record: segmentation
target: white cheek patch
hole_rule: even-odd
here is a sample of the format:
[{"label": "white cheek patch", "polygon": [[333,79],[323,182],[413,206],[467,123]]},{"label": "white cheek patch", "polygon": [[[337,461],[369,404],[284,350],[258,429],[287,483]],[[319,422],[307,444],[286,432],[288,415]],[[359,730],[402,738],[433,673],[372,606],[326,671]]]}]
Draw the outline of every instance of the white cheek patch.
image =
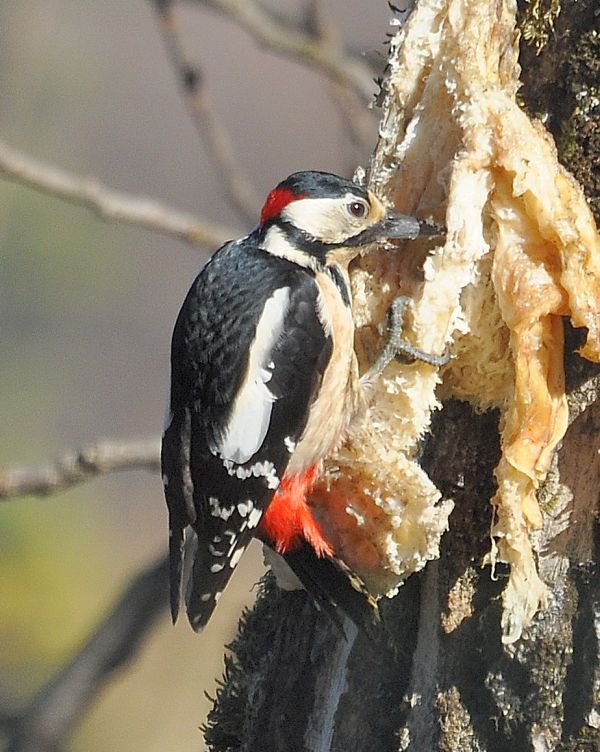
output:
[{"label": "white cheek patch", "polygon": [[249,360],[246,374],[234,402],[224,437],[215,449],[223,459],[238,464],[246,463],[261,447],[269,427],[273,403],[276,399],[267,386],[272,377],[272,370],[266,365],[272,363],[272,351],[282,333],[285,317],[289,307],[290,287],[285,287],[277,289],[266,303],[256,329],[255,336],[249,351]]},{"label": "white cheek patch", "polygon": [[335,243],[340,242],[349,237],[360,232],[366,224],[365,220],[353,217],[348,211],[347,205],[357,198],[349,193],[342,198],[321,198],[299,199],[292,202],[286,206],[282,213],[282,219],[286,220],[315,238],[328,242]]}]

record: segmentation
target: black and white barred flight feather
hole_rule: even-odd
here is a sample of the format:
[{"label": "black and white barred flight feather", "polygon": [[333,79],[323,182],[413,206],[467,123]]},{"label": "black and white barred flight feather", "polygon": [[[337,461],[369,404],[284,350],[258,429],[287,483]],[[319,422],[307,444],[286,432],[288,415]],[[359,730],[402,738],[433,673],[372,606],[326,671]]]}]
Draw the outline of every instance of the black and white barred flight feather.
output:
[{"label": "black and white barred flight feather", "polygon": [[163,440],[162,467],[169,513],[171,572],[171,612],[175,620],[182,594],[184,529],[191,524],[198,537],[187,595],[188,615],[194,629],[201,629],[207,622],[240,557],[250,541],[290,459],[290,449],[298,440],[306,423],[308,410],[332,351],[332,340],[318,316],[318,289],[312,273],[285,259],[274,257],[258,247],[246,247],[241,255],[235,241],[220,249],[196,278],[180,312],[173,335],[171,360],[172,372],[169,414]]}]

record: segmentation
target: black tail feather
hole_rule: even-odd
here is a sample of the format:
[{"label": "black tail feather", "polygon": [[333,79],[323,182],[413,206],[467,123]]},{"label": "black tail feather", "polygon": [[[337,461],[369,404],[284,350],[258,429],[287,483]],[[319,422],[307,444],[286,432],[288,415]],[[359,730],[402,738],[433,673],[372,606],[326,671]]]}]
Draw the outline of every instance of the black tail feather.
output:
[{"label": "black tail feather", "polygon": [[319,609],[323,610],[345,636],[342,615],[346,614],[359,629],[373,636],[381,620],[376,600],[368,591],[362,580],[341,561],[335,558],[318,557],[310,545],[305,542],[300,549],[285,554],[283,558],[301,582]]},{"label": "black tail feather", "polygon": [[182,528],[171,523],[169,530],[169,561],[170,565],[169,569],[170,587],[170,607],[172,620],[174,624],[178,616],[182,593],[183,570],[184,554],[184,533]]},{"label": "black tail feather", "polygon": [[194,554],[193,567],[187,580],[186,606],[189,621],[193,629],[197,632],[201,631],[207,624],[216,606],[221,594],[226,587],[234,571],[238,561],[249,543],[249,533],[234,540],[227,555],[216,558],[211,554],[205,541],[199,541]]}]

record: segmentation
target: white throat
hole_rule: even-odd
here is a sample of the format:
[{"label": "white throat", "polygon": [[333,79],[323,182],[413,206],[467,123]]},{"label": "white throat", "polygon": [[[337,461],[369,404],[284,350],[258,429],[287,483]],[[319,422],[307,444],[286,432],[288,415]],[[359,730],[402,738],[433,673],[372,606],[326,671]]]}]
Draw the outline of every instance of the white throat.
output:
[{"label": "white throat", "polygon": [[278,226],[272,226],[267,231],[262,242],[262,248],[273,255],[282,258],[286,259],[302,267],[317,271],[321,266],[318,260],[310,254],[294,246],[288,239],[283,231]]}]

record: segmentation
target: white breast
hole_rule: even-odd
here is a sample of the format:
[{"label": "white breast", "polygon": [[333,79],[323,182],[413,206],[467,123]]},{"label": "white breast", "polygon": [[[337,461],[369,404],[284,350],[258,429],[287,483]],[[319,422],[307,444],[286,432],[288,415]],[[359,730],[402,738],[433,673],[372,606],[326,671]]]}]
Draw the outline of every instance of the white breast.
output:
[{"label": "white breast", "polygon": [[311,407],[307,424],[303,433],[296,446],[287,469],[287,474],[295,474],[319,462],[332,451],[343,439],[352,417],[354,401],[353,390],[358,384],[358,368],[354,351],[354,326],[350,307],[345,305],[335,284],[327,274],[317,272],[316,279],[320,291],[319,304],[319,316],[326,332],[331,334],[333,341],[333,351],[325,372],[317,398]]}]

